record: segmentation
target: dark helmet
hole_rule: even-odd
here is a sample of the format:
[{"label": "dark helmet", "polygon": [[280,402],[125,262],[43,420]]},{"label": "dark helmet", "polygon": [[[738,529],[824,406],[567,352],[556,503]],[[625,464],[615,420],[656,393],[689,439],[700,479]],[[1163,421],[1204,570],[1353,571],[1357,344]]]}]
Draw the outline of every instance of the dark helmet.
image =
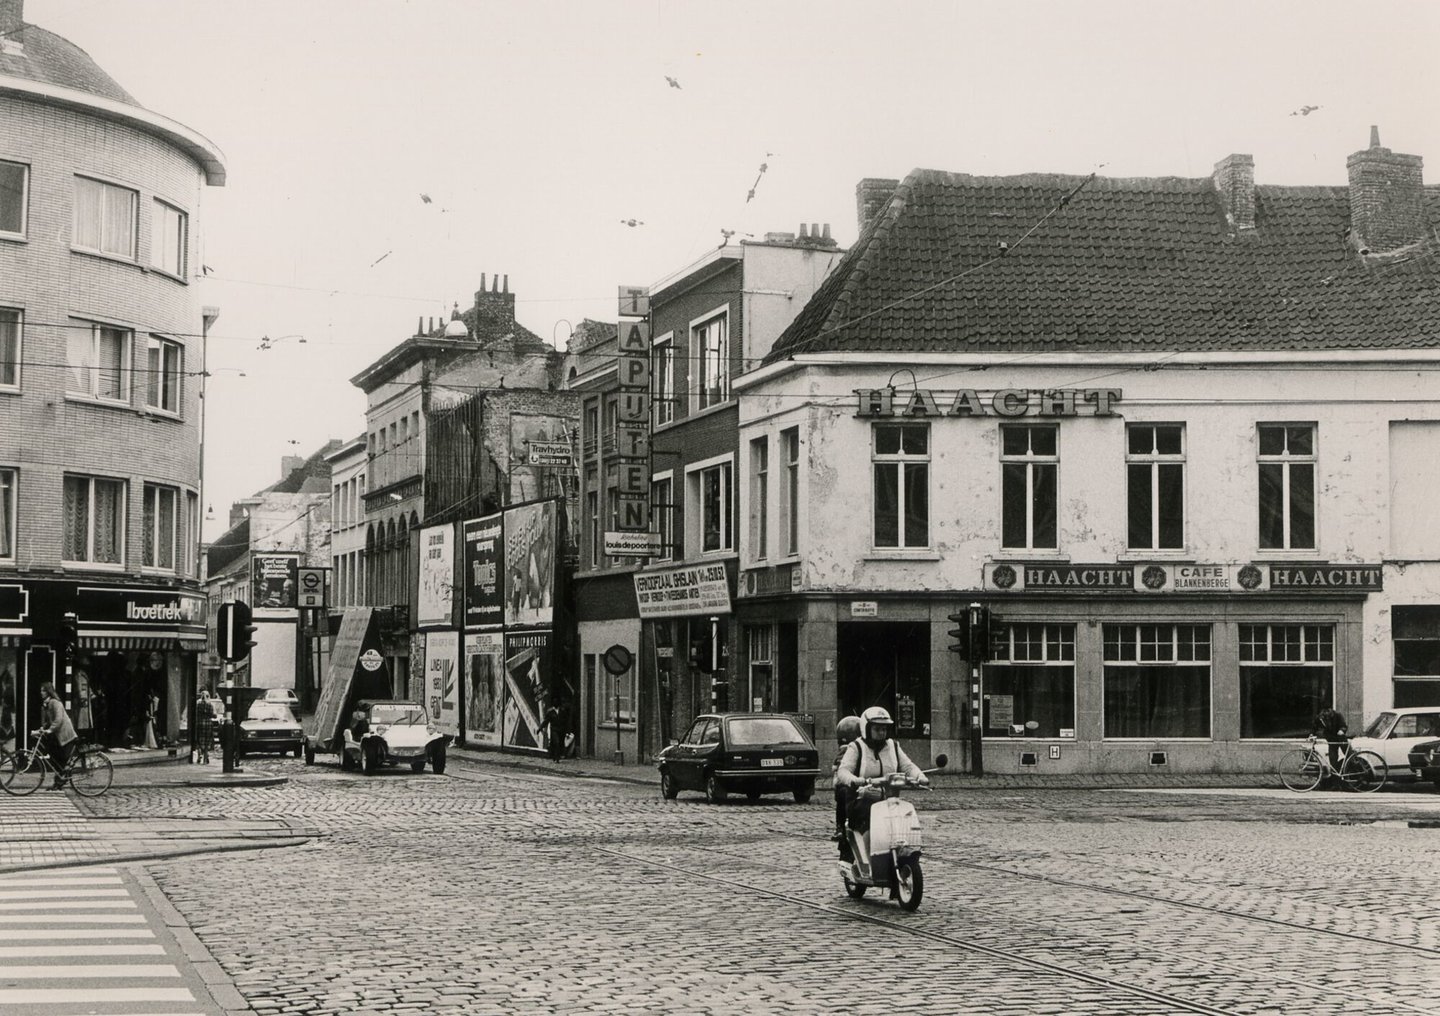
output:
[{"label": "dark helmet", "polygon": [[861,720],[859,716],[849,715],[840,719],[836,728],[837,743],[846,744],[859,738],[861,734]]},{"label": "dark helmet", "polygon": [[873,748],[877,749],[889,739],[894,725],[890,714],[882,707],[874,706],[864,711],[861,717],[862,734],[867,743]]}]

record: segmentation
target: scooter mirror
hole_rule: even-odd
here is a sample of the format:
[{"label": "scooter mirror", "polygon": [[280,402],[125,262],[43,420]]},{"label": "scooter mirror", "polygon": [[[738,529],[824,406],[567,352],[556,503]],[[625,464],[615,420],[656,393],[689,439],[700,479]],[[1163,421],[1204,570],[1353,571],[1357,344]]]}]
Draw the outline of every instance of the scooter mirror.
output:
[{"label": "scooter mirror", "polygon": [[948,755],[942,753],[934,758],[935,767],[943,769],[948,765]]}]

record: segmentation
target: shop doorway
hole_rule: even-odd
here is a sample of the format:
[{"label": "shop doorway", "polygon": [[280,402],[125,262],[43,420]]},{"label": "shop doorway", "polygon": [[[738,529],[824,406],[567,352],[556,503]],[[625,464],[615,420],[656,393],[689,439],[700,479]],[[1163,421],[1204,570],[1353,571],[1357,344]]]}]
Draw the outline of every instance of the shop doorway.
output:
[{"label": "shop doorway", "polygon": [[42,702],[39,687],[46,682],[52,683],[63,700],[64,690],[59,673],[59,657],[50,646],[36,645],[27,649],[21,700],[18,706],[21,721],[18,725],[16,747],[28,744],[30,732],[38,729],[41,723]]},{"label": "shop doorway", "polygon": [[837,690],[839,715],[858,715],[866,708],[876,705],[884,707],[896,721],[896,737],[903,739],[930,736],[930,625],[922,622],[842,622],[837,625]]}]

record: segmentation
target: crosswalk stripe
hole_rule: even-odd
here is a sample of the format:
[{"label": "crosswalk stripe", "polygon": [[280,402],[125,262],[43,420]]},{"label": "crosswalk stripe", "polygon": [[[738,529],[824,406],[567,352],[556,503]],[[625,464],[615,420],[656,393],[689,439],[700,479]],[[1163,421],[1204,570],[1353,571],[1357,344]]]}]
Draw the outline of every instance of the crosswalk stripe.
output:
[{"label": "crosswalk stripe", "polygon": [[7,966],[4,972],[5,980],[40,979],[113,979],[147,977],[180,977],[180,971],[172,964],[57,964],[47,965]]},{"label": "crosswalk stripe", "polygon": [[7,890],[0,887],[0,901],[77,898],[129,897],[128,891],[122,887],[111,888],[91,887],[67,888],[56,887],[48,889]]},{"label": "crosswalk stripe", "polygon": [[121,899],[84,899],[74,900],[70,899],[15,902],[0,902],[0,913],[19,911],[35,912],[38,908],[46,911],[96,909],[133,909],[137,907],[136,901],[128,897]]},{"label": "crosswalk stripe", "polygon": [[56,944],[16,946],[0,946],[0,958],[23,959],[31,958],[38,959],[71,957],[122,956],[143,956],[164,955],[164,948],[158,944],[106,944],[89,943],[81,945],[60,945]]},{"label": "crosswalk stripe", "polygon": [[[24,913],[0,913],[0,924],[53,923],[78,923],[82,922],[105,923],[142,923],[146,920],[142,914],[49,914]],[[21,930],[11,929],[10,934],[21,934]]]},{"label": "crosswalk stripe", "polygon": [[25,928],[7,929],[7,934],[16,937],[23,936],[29,940],[54,941],[73,941],[87,939],[131,939],[156,938],[154,931],[147,927],[141,928],[98,928],[88,929],[31,927]]},{"label": "crosswalk stripe", "polygon": [[195,1002],[194,994],[188,988],[110,988],[82,987],[77,988],[43,989],[0,989],[0,1005],[47,1005],[108,1003],[167,1002]]}]

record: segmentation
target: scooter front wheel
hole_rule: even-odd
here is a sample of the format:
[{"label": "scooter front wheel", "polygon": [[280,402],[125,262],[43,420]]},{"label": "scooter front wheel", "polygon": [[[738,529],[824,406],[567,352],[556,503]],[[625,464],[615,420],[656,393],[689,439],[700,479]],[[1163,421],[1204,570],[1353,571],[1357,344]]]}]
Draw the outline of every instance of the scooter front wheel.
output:
[{"label": "scooter front wheel", "polygon": [[846,893],[852,899],[861,899],[865,894],[867,886],[853,882],[848,876],[842,876],[844,883]]},{"label": "scooter front wheel", "polygon": [[919,907],[923,896],[923,876],[918,858],[913,858],[899,864],[896,869],[897,889],[897,899],[902,910],[913,911]]}]

